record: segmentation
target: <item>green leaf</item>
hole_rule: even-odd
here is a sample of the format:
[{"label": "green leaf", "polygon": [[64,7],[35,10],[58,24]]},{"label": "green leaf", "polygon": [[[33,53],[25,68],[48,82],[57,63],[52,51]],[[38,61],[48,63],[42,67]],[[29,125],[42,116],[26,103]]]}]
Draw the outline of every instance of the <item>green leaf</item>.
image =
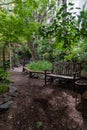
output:
[{"label": "green leaf", "polygon": [[32,130],[31,126],[30,128],[29,126],[28,130]]},{"label": "green leaf", "polygon": [[74,3],[68,3],[68,5],[73,6],[74,6]]},{"label": "green leaf", "polygon": [[36,123],[36,128],[38,128],[42,127],[43,123],[44,122],[39,122],[41,121],[37,122]]}]

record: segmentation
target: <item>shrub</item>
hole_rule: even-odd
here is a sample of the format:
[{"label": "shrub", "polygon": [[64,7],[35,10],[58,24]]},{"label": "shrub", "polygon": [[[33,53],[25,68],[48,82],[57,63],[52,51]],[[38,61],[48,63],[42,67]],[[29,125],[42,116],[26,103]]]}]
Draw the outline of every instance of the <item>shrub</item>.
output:
[{"label": "shrub", "polygon": [[50,62],[46,61],[35,61],[37,62],[33,62],[29,64],[27,64],[27,67],[31,70],[38,71],[51,70],[52,68],[52,64]]},{"label": "shrub", "polygon": [[3,70],[5,69],[1,68],[0,68],[0,80],[7,80],[8,74],[9,73]]},{"label": "shrub", "polygon": [[8,60],[4,62],[6,63],[5,64],[6,68],[10,68],[10,61]]},{"label": "shrub", "polygon": [[8,85],[4,83],[3,83],[1,84],[0,85],[0,94],[2,94],[8,91]]}]

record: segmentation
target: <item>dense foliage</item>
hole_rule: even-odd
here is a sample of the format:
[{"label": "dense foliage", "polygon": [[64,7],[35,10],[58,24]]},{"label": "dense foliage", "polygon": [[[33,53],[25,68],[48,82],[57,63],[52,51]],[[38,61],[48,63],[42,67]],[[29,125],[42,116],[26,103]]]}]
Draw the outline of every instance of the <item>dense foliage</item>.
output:
[{"label": "dense foliage", "polygon": [[[86,60],[87,53],[87,48],[86,43],[87,45],[87,11],[83,9],[78,15],[77,11],[78,13],[79,8],[77,9],[78,8],[74,9],[77,10],[76,12],[73,11],[74,7],[74,4],[70,3],[67,6],[66,4],[62,5],[62,2],[58,4],[58,1],[54,0],[32,0],[25,0],[27,1],[19,0],[14,0],[13,4],[9,5],[10,9],[10,10],[6,8],[1,7],[0,10],[0,38],[0,49],[4,49],[5,51],[6,47],[9,47],[13,52],[14,58],[16,58],[15,55],[16,51],[13,49],[16,44],[20,44],[20,43],[24,45],[27,44],[28,49],[26,51],[25,47],[18,52],[17,54],[21,57],[26,57],[27,54],[30,53],[33,60],[33,61],[38,60],[43,60],[41,59],[52,61],[50,62],[61,60]],[[22,53],[24,49],[25,53]],[[17,48],[14,49],[17,50]]]},{"label": "dense foliage", "polygon": [[52,64],[50,62],[46,61],[36,61],[38,62],[33,62],[29,64],[27,64],[27,67],[31,70],[38,71],[51,70],[52,68]]},{"label": "dense foliage", "polygon": [[0,68],[0,80],[7,80],[8,78],[8,72],[4,71],[4,69],[2,68]]},{"label": "dense foliage", "polygon": [[[66,5],[64,5],[57,11],[55,19],[48,25],[42,26],[42,28],[40,30],[41,34],[43,38],[42,40],[46,40],[44,42],[42,41],[41,40],[42,44],[40,44],[39,49],[40,52],[44,53],[44,55],[50,59],[49,57],[51,56],[53,59],[58,60],[81,60],[81,58],[82,48],[84,48],[85,42],[87,43],[86,31],[87,26],[86,21],[87,19],[86,11],[81,11],[79,15],[78,14],[78,13],[72,11],[74,7],[73,7],[74,5],[70,3],[69,4],[70,7],[69,10],[66,12],[63,11],[67,8]],[[80,8],[77,8],[77,12],[79,9]]]}]

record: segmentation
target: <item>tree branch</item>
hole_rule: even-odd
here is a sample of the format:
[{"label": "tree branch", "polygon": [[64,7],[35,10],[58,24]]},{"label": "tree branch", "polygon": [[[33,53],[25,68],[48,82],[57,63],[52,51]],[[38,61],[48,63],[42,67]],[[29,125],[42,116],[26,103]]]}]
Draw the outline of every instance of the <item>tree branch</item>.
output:
[{"label": "tree branch", "polygon": [[16,2],[10,2],[6,3],[0,3],[0,5],[7,5],[15,3]]}]

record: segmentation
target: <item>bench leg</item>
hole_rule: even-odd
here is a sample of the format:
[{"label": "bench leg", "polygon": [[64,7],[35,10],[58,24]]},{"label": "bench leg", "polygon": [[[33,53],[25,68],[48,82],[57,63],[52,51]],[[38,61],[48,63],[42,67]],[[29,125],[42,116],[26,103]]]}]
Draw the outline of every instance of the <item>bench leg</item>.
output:
[{"label": "bench leg", "polygon": [[45,81],[44,86],[48,85],[47,84],[47,81],[46,70],[44,74],[45,75],[44,79]]},{"label": "bench leg", "polygon": [[46,85],[46,74],[45,76],[45,87]]}]

